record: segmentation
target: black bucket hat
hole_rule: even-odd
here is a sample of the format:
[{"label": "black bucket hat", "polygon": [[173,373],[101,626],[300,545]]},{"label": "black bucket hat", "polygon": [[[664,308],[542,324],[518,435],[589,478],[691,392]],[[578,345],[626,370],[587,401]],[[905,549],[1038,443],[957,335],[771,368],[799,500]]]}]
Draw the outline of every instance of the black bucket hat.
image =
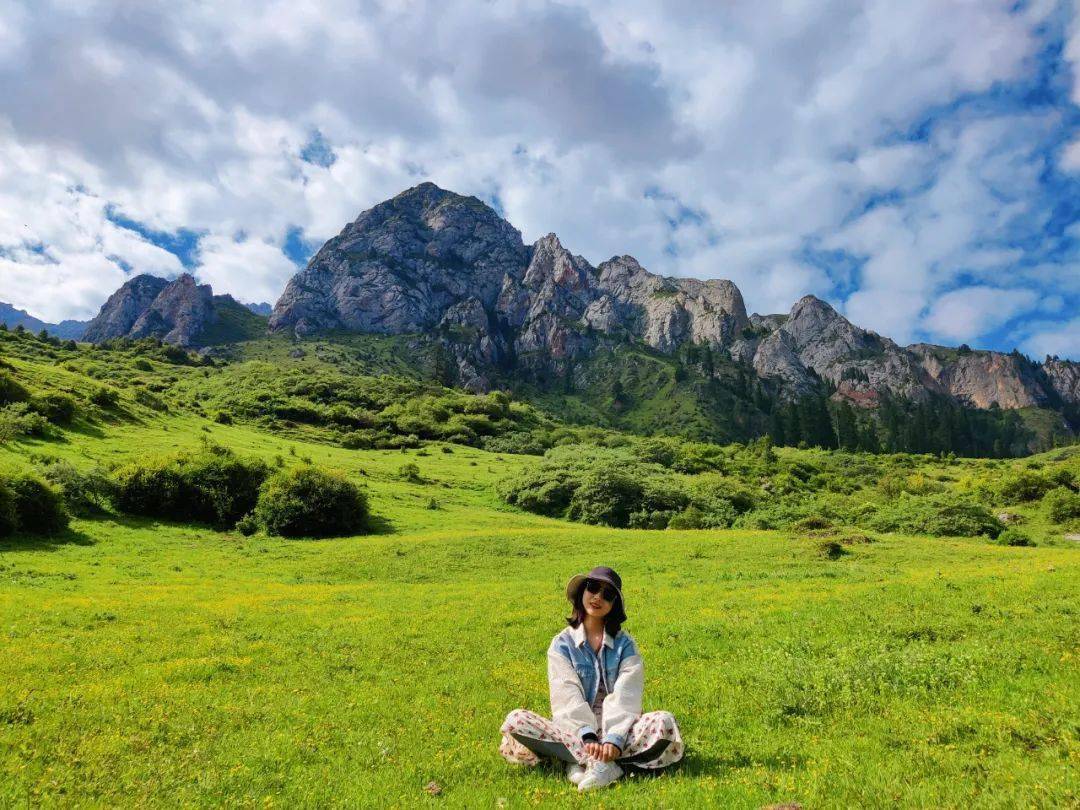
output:
[{"label": "black bucket hat", "polygon": [[604,582],[614,588],[618,596],[618,602],[613,607],[613,612],[617,611],[621,616],[620,621],[626,621],[625,602],[621,589],[621,578],[611,567],[599,566],[594,568],[587,574],[577,574],[570,578],[566,587],[566,597],[573,604],[588,579]]}]

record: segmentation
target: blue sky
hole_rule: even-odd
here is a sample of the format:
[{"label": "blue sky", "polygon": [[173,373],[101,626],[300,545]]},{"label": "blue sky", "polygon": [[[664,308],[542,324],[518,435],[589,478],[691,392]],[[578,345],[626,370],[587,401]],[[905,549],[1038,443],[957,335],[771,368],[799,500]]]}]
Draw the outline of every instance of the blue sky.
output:
[{"label": "blue sky", "polygon": [[0,298],[47,320],[91,316],[111,291],[136,272],[173,276],[185,270],[244,301],[274,301],[292,272],[358,212],[424,179],[490,201],[531,241],[551,231],[593,263],[626,252],[663,274],[730,278],[740,286],[751,311],[786,311],[804,293],[826,298],[855,322],[905,343],[922,340],[1080,358],[1080,27],[1073,2],[787,0],[764,14],[759,3],[626,0],[377,2],[179,4],[0,0]]}]

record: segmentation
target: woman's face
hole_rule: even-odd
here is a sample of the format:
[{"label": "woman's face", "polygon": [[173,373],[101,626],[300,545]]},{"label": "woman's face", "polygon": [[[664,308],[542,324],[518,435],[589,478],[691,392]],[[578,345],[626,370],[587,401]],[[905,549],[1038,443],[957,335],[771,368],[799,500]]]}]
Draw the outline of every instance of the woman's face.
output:
[{"label": "woman's face", "polygon": [[596,618],[604,618],[610,613],[613,607],[613,602],[605,598],[605,595],[611,595],[609,587],[602,587],[596,588],[597,592],[592,592],[589,587],[595,587],[591,581],[583,587],[582,594],[582,603],[587,614]]}]

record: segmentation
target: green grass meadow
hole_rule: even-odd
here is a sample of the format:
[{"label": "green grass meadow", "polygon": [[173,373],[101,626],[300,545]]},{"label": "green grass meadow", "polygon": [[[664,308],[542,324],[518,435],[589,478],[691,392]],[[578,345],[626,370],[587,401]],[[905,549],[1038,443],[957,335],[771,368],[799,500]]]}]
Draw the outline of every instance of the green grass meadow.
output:
[{"label": "green grass meadow", "polygon": [[[613,530],[528,515],[499,501],[494,482],[536,459],[435,444],[419,451],[350,450],[294,440],[191,416],[106,423],[47,442],[26,441],[0,446],[0,468],[20,468],[35,451],[68,458],[79,466],[197,445],[203,436],[248,455],[302,459],[341,470],[368,489],[376,533],[334,540],[285,540],[112,515],[76,521],[60,538],[0,540],[0,806],[519,807],[755,807],[789,801],[817,807],[1080,807],[1080,549],[1067,543],[1015,549],[972,539],[885,536],[830,560],[812,539],[791,532]],[[524,707],[548,714],[544,651],[567,611],[561,589],[571,573],[609,563],[624,576],[629,623],[646,663],[645,709],[670,709],[679,721],[689,751],[683,764],[658,778],[633,778],[585,798],[553,769],[525,771],[506,764],[497,754],[499,724],[510,709]],[[402,481],[397,469],[407,461],[420,466],[421,482]]]}]

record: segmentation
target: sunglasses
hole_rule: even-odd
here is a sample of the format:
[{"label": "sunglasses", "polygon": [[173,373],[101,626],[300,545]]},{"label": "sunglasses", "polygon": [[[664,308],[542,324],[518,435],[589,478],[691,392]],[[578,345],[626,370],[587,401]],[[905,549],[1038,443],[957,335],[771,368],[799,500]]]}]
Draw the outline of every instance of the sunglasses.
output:
[{"label": "sunglasses", "polygon": [[600,581],[591,579],[586,581],[585,586],[585,590],[593,594],[599,593],[604,600],[610,603],[614,602],[618,596],[617,591],[610,586]]}]

